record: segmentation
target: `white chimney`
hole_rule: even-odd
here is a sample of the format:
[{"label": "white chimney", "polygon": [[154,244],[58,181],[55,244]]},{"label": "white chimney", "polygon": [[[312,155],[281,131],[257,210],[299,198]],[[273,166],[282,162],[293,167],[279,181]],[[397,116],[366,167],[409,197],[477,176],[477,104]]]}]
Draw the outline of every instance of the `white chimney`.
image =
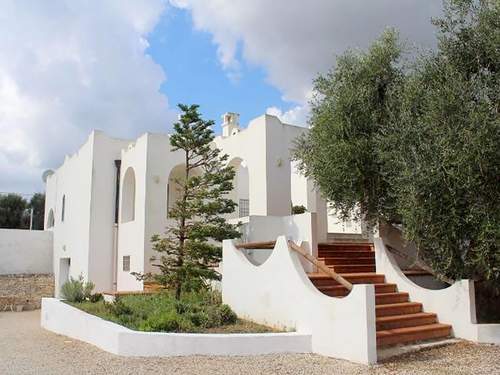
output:
[{"label": "white chimney", "polygon": [[223,122],[222,125],[222,136],[224,137],[228,137],[236,134],[240,131],[239,124],[239,114],[230,112],[226,112],[222,117]]}]

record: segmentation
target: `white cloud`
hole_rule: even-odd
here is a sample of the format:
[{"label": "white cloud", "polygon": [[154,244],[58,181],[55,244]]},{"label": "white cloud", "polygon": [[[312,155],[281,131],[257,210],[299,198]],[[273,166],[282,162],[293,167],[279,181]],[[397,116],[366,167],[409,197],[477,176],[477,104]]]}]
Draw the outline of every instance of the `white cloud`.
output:
[{"label": "white cloud", "polygon": [[434,31],[429,19],[441,12],[441,1],[434,0],[285,0],[170,0],[173,5],[191,10],[195,27],[211,33],[218,49],[218,53],[221,64],[233,75],[240,65],[238,50],[240,45],[242,58],[252,64],[262,66],[267,70],[269,82],[283,93],[283,99],[299,103],[301,109],[295,107],[290,114],[280,114],[286,118],[298,118],[299,112],[307,110],[306,104],[312,80],[318,73],[326,71],[335,62],[335,56],[341,54],[348,48],[365,48],[387,27],[395,27],[401,31],[401,37],[425,47],[431,47],[435,44]]},{"label": "white cloud", "polygon": [[165,131],[175,116],[169,107],[167,98],[158,91],[165,78],[164,71],[146,54],[148,33],[154,28],[166,6],[162,0],[132,1],[109,0],[102,2],[90,2],[82,0],[60,0],[51,2],[7,0],[2,2],[0,17],[0,191],[30,191],[41,187],[40,175],[43,169],[58,166],[64,155],[75,151],[94,127],[118,137],[134,137],[147,130]]}]

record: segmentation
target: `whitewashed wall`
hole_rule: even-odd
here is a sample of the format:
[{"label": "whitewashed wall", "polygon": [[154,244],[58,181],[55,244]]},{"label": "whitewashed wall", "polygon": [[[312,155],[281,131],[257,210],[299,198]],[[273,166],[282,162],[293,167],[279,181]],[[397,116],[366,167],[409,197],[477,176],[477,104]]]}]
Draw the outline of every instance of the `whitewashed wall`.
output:
[{"label": "whitewashed wall", "polygon": [[12,229],[0,229],[0,274],[50,274],[53,272],[52,267],[52,251],[53,241],[52,232],[48,231],[35,231]]},{"label": "whitewashed wall", "polygon": [[84,312],[56,299],[45,297],[42,301],[41,326],[47,330],[92,344],[99,348],[117,355],[150,357],[155,356],[217,355],[259,355],[275,353],[309,353],[311,349],[311,335],[296,333],[231,334],[200,334],[153,332],[143,332],[135,331]]},{"label": "whitewashed wall", "polygon": [[397,283],[398,289],[409,293],[411,299],[419,302],[423,304],[424,311],[434,312],[438,315],[439,323],[452,324],[453,336],[477,342],[500,344],[500,324],[477,324],[476,313],[474,283],[470,280],[461,280],[446,288],[437,290],[427,289],[416,284],[406,277],[398,266],[396,261],[392,254],[388,251],[383,240],[379,238],[375,238],[374,242],[376,258],[376,265],[377,273],[385,274],[387,282]]},{"label": "whitewashed wall", "polygon": [[238,315],[261,323],[284,328],[293,328],[299,333],[308,333],[312,335],[312,352],[362,363],[373,363],[377,361],[375,321],[375,298],[373,285],[355,285],[349,295],[343,298],[328,297],[317,290],[304,271],[298,254],[289,250],[285,236],[278,238],[275,248],[266,262],[259,266],[251,264],[243,253],[235,248],[231,240],[224,241],[223,248],[224,275],[222,281],[223,300],[232,307]]}]

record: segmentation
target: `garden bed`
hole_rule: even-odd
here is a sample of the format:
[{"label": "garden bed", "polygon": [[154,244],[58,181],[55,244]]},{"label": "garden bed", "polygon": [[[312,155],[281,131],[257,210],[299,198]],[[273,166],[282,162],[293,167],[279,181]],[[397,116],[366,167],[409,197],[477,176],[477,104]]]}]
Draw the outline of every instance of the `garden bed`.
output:
[{"label": "garden bed", "polygon": [[178,302],[170,291],[146,295],[134,295],[120,296],[112,304],[104,301],[92,302],[87,301],[69,304],[88,313],[137,331],[152,332],[206,333],[260,333],[279,332],[275,329],[238,318],[228,305],[223,304],[219,293],[213,292],[185,293]]},{"label": "garden bed", "polygon": [[83,311],[55,298],[44,298],[42,302],[41,321],[42,327],[50,331],[89,343],[111,353],[124,356],[142,356],[146,357],[157,356],[214,355],[256,355],[278,353],[311,353],[311,335],[307,333],[288,332],[250,333],[186,333],[164,332],[147,332],[137,331],[101,318]]}]

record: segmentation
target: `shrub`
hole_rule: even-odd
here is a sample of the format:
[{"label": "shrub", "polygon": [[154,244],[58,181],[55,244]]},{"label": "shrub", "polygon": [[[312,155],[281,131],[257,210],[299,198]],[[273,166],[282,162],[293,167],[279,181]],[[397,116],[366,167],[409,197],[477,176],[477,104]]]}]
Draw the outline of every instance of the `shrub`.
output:
[{"label": "shrub", "polygon": [[89,301],[92,303],[96,303],[102,300],[103,300],[103,295],[100,293],[90,294]]},{"label": "shrub", "polygon": [[70,280],[63,284],[61,288],[61,294],[63,298],[70,302],[82,302],[90,298],[93,288],[94,290],[94,285],[91,281],[85,282],[81,274],[77,279],[70,277]]},{"label": "shrub", "polygon": [[308,210],[302,205],[294,205],[296,206],[292,206],[292,215],[302,214],[306,212]]}]

